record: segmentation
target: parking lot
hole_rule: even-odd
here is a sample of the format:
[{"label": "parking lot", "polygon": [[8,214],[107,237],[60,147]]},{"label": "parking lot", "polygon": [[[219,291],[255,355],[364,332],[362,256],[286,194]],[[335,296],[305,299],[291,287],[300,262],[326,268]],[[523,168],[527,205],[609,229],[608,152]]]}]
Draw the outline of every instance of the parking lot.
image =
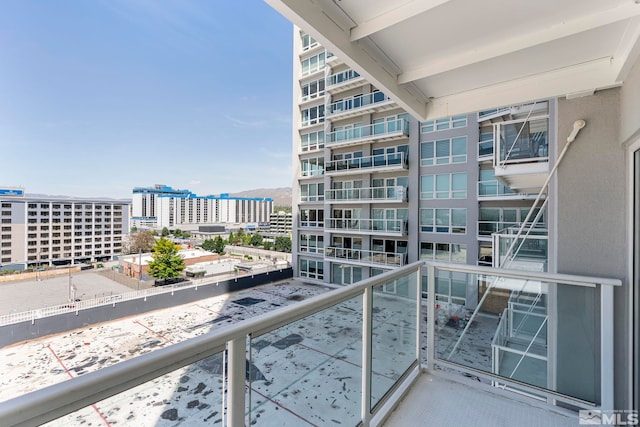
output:
[{"label": "parking lot", "polygon": [[[115,281],[117,272],[105,271],[101,273],[97,271],[82,271],[73,273],[69,276],[62,276],[46,278],[39,280],[28,280],[5,283],[0,283],[0,315],[15,313],[68,303],[76,299],[84,300],[129,292],[133,289]],[[113,279],[108,276],[113,275]]]}]

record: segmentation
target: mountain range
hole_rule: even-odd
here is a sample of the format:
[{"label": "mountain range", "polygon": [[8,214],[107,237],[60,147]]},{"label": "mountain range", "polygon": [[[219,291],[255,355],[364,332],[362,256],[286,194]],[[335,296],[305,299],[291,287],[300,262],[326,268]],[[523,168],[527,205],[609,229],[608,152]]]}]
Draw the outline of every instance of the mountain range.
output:
[{"label": "mountain range", "polygon": [[283,188],[265,188],[242,191],[242,192],[231,193],[230,196],[241,197],[258,197],[273,198],[275,206],[290,207],[292,206],[292,187],[285,187]]}]

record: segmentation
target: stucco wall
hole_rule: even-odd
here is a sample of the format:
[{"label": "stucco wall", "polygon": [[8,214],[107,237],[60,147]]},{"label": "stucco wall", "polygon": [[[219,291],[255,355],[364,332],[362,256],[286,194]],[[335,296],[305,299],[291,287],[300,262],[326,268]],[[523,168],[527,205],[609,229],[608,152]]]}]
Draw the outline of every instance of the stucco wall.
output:
[{"label": "stucco wall", "polygon": [[620,96],[621,112],[620,141],[625,142],[640,137],[640,60],[638,60],[627,77],[624,81]]},{"label": "stucco wall", "polygon": [[[626,273],[627,254],[625,249],[629,233],[625,219],[626,202],[625,151],[620,145],[621,119],[621,88],[615,88],[597,92],[592,96],[568,100],[563,98],[558,101],[558,153],[562,149],[576,119],[584,119],[587,124],[570,148],[558,170],[556,192],[556,214],[553,233],[557,236],[556,266],[559,273],[621,278],[625,285],[614,290],[615,370],[615,403],[617,408],[626,408],[626,392],[630,374],[627,370],[628,324],[627,304],[629,283]],[[567,376],[558,378],[558,387],[574,388],[576,383],[571,381],[571,376],[590,368],[597,369],[599,358],[587,351],[590,333],[597,340],[598,303],[588,291],[564,287],[558,291],[558,372]],[[588,306],[586,300],[595,305],[585,311],[579,308]],[[581,389],[587,389],[589,384],[580,384]],[[590,384],[597,388],[599,384]]]},{"label": "stucco wall", "polygon": [[592,96],[569,100],[560,99],[558,105],[558,152],[562,149],[576,119],[584,119],[587,124],[569,149],[557,172],[557,272],[565,273],[623,278],[625,269],[625,247],[620,243],[625,241],[625,154],[619,143],[620,89],[616,88],[597,92]]}]

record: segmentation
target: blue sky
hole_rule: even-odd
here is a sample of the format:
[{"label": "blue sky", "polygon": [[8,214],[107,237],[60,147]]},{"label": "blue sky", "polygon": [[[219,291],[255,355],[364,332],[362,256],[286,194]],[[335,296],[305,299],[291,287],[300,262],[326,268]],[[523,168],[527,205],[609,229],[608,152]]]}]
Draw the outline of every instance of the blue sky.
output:
[{"label": "blue sky", "polygon": [[129,198],[134,186],[150,186],[160,183],[206,195],[252,189],[291,186],[292,25],[261,0],[91,0],[87,1],[3,0],[0,18],[0,186],[22,186],[30,193]]}]

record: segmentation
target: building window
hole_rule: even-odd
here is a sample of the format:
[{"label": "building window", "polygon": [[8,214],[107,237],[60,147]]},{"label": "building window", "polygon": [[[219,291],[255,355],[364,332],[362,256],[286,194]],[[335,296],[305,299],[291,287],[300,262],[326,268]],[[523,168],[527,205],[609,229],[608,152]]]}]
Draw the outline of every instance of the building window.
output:
[{"label": "building window", "polygon": [[454,128],[458,128],[467,126],[467,119],[466,115],[460,115],[456,116],[434,120],[426,121],[421,123],[421,133],[428,133],[430,132],[446,130]]},{"label": "building window", "polygon": [[324,209],[300,209],[300,227],[324,227]]},{"label": "building window", "polygon": [[311,107],[301,110],[301,116],[302,120],[301,122],[302,126],[308,126],[313,125],[324,122],[324,114],[325,116],[324,108],[324,104]]},{"label": "building window", "polygon": [[307,133],[301,135],[301,152],[316,150],[324,148],[324,131],[319,131],[315,132]]},{"label": "building window", "polygon": [[325,65],[325,51],[318,54],[305,59],[302,62],[302,76],[304,76],[323,70]]},{"label": "building window", "polygon": [[314,235],[306,234],[301,234],[299,242],[299,252],[303,252],[316,253],[320,254],[324,253],[324,245],[323,236]]},{"label": "building window", "polygon": [[421,231],[424,232],[448,233],[455,234],[466,234],[466,224],[467,210],[462,208],[458,209],[441,209],[427,208],[425,209],[421,209],[420,223]]},{"label": "building window", "polygon": [[305,102],[309,100],[315,99],[319,97],[324,96],[325,90],[325,79],[321,78],[310,82],[304,83],[301,88],[302,92],[302,102]]},{"label": "building window", "polygon": [[466,163],[467,159],[467,140],[466,136],[437,140],[421,143],[421,166],[441,165],[445,164]]},{"label": "building window", "polygon": [[466,263],[466,254],[467,252],[466,245],[462,244],[428,242],[427,242],[421,242],[420,247],[420,258],[422,259],[458,263]]},{"label": "building window", "polygon": [[317,41],[307,34],[302,34],[302,47],[303,51],[309,50],[310,49],[318,45]]},{"label": "building window", "polygon": [[307,202],[324,201],[324,183],[311,183],[309,184],[303,184],[300,186],[301,202]]},{"label": "building window", "polygon": [[455,173],[451,174],[425,175],[421,176],[421,199],[463,199],[467,197],[467,173]]},{"label": "building window", "polygon": [[316,157],[318,158],[302,159],[301,162],[301,176],[306,177],[315,176],[319,176],[324,174],[324,157]]},{"label": "building window", "polygon": [[305,277],[313,279],[322,280],[324,279],[323,269],[324,267],[322,260],[313,260],[301,258],[299,261],[299,273],[300,277]]}]

